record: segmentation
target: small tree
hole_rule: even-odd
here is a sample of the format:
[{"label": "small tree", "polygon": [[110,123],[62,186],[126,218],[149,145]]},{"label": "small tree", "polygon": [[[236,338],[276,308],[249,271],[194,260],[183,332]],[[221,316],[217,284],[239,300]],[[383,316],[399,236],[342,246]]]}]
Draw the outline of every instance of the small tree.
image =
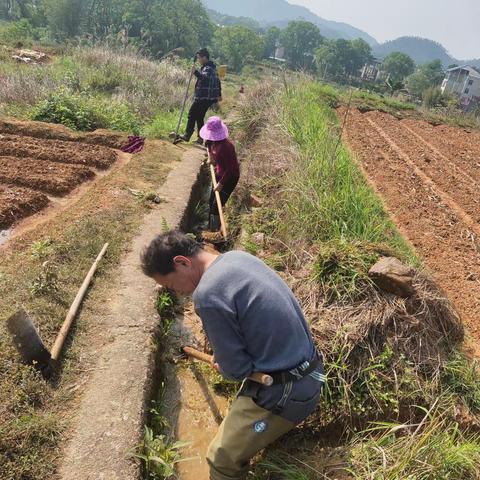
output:
[{"label": "small tree", "polygon": [[85,2],[82,0],[45,0],[45,8],[46,16],[50,29],[54,36],[58,39],[72,38],[78,35],[82,32],[82,27],[85,20],[86,8]]},{"label": "small tree", "polygon": [[440,60],[435,60],[419,67],[418,70],[407,78],[407,87],[411,94],[415,95],[416,97],[421,98],[424,91],[431,87],[434,87],[440,85],[444,77],[444,72],[442,64]]},{"label": "small tree", "polygon": [[383,64],[383,70],[388,73],[393,82],[397,82],[402,81],[408,76],[412,74],[415,70],[415,63],[411,57],[401,52],[393,52],[384,59]]},{"label": "small tree", "polygon": [[261,37],[254,31],[245,26],[234,26],[221,28],[216,31],[213,38],[213,50],[223,61],[232,67],[234,71],[239,72],[248,61],[259,59],[264,48],[264,43]]},{"label": "small tree", "polygon": [[264,45],[263,58],[269,58],[274,56],[276,49],[277,43],[280,39],[281,31],[278,27],[273,26],[267,30],[264,36]]},{"label": "small tree", "polygon": [[321,44],[323,40],[318,27],[314,24],[310,22],[301,20],[290,22],[285,30],[281,32],[280,40],[285,50],[286,59],[290,67],[296,69],[311,69],[314,65],[314,52]]},{"label": "small tree", "polygon": [[315,55],[318,70],[321,75],[330,77],[340,81],[344,80],[349,75],[355,75],[361,68],[364,65],[372,60],[371,46],[363,40],[359,39],[352,41],[340,39],[323,42],[325,43],[316,50]]}]

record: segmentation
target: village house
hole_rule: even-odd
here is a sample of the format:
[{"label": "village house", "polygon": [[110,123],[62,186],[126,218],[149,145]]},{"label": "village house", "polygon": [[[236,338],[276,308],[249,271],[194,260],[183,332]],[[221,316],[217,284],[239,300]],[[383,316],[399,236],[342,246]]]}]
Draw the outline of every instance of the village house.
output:
[{"label": "village house", "polygon": [[462,105],[467,107],[472,103],[480,102],[480,74],[470,66],[466,65],[448,69],[444,80],[441,87],[442,94],[451,93],[457,94],[460,98]]}]

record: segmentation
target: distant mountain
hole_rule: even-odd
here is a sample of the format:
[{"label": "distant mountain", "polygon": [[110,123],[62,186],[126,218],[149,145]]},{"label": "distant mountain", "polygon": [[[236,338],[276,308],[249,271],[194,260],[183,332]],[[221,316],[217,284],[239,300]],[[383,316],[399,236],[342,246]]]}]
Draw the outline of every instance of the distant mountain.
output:
[{"label": "distant mountain", "polygon": [[260,23],[252,18],[248,17],[239,17],[228,15],[223,14],[213,10],[207,8],[207,12],[210,17],[216,24],[224,26],[228,26],[239,25],[247,27],[255,31],[261,31],[262,27]]},{"label": "distant mountain", "polygon": [[281,28],[285,27],[291,20],[303,19],[311,22],[317,25],[320,29],[323,36],[327,38],[340,38],[351,39],[362,38],[367,41],[370,45],[375,46],[379,43],[371,36],[365,32],[345,23],[330,21],[324,19],[318,16],[305,7],[290,4],[285,0],[202,0],[204,5],[209,9],[214,10],[222,14],[237,17],[248,17],[252,18],[258,22],[264,27],[275,25]]},{"label": "distant mountain", "polygon": [[480,59],[468,60],[460,60],[456,59],[450,55],[443,45],[437,42],[425,38],[405,36],[373,47],[373,53],[377,58],[382,59],[392,52],[401,52],[407,54],[418,64],[423,64],[437,59],[441,60],[444,67],[454,64],[460,65],[463,64],[468,64],[472,66],[480,66]]}]

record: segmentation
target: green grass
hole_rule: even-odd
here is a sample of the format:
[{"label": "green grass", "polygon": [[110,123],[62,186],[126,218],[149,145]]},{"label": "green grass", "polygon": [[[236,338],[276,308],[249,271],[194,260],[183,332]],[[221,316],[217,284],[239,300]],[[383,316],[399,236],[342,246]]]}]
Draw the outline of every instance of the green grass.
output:
[{"label": "green grass", "polygon": [[366,182],[347,149],[339,139],[338,120],[335,112],[327,102],[318,100],[325,97],[326,92],[331,97],[330,89],[314,83],[301,83],[292,94],[283,96],[283,124],[301,152],[300,162],[289,174],[285,187],[288,191],[285,207],[288,218],[288,227],[297,237],[323,242],[335,239],[375,244],[386,244],[405,257],[412,258],[412,254],[386,213],[380,201]]},{"label": "green grass", "polygon": [[[451,479],[474,480],[480,477],[480,436],[473,434],[463,434],[456,423],[450,420],[449,414],[443,410],[442,399],[429,410],[424,410],[424,418],[417,424],[375,424],[367,432],[362,432],[352,446],[350,471],[355,479],[395,480],[400,479],[423,480],[447,480]],[[451,403],[447,398],[446,407],[450,407]]]},{"label": "green grass", "polygon": [[51,62],[35,66],[18,64],[8,59],[0,64],[2,79],[0,86],[0,113],[31,119],[62,124],[78,130],[90,130],[98,128],[106,128],[135,133],[142,131],[153,137],[164,138],[174,122],[174,118],[183,98],[189,71],[184,63],[156,62],[141,56],[138,52],[126,50],[119,51],[105,47],[87,48],[68,48],[63,52],[53,53]]},{"label": "green grass", "polygon": [[[167,139],[170,132],[175,132],[178,122],[180,111],[180,109],[176,109],[172,111],[166,111],[158,113],[143,129],[143,133],[148,137],[152,138]],[[184,134],[186,111],[179,130],[179,134]]]},{"label": "green grass", "polygon": [[[412,111],[417,109],[416,105],[392,97],[379,95],[374,93],[368,92],[361,90],[357,90],[352,93],[352,101],[355,106],[367,108],[374,110],[384,111],[388,113],[394,113],[398,111]],[[343,98],[346,103],[350,95],[345,94]]]},{"label": "green grass", "polygon": [[182,458],[182,450],[190,444],[185,442],[175,441],[173,437],[173,431],[174,431],[164,415],[165,390],[165,386],[163,383],[157,394],[157,399],[152,402],[152,407],[150,410],[150,426],[145,426],[144,436],[141,442],[136,449],[132,456],[142,461],[143,470],[143,478],[146,480],[164,480],[176,478],[175,471],[176,466],[179,462],[188,460]]}]

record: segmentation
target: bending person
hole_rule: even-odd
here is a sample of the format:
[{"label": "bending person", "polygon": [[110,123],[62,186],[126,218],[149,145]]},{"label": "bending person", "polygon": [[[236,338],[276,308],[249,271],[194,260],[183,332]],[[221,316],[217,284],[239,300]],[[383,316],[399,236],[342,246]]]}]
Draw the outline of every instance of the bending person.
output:
[{"label": "bending person", "polygon": [[214,353],[214,367],[225,377],[240,381],[247,378],[254,372],[263,372],[272,375],[275,384],[269,387],[246,379],[209,447],[207,455],[211,480],[245,480],[249,469],[249,461],[261,450],[305,420],[317,407],[325,378],[321,358],[315,348],[311,333],[300,306],[292,291],[279,275],[254,256],[234,250],[222,255],[203,250],[199,244],[183,233],[173,231],[156,237],[144,251],[142,257],[143,272],[159,284],[180,294],[192,294],[195,309],[200,318]]}]

